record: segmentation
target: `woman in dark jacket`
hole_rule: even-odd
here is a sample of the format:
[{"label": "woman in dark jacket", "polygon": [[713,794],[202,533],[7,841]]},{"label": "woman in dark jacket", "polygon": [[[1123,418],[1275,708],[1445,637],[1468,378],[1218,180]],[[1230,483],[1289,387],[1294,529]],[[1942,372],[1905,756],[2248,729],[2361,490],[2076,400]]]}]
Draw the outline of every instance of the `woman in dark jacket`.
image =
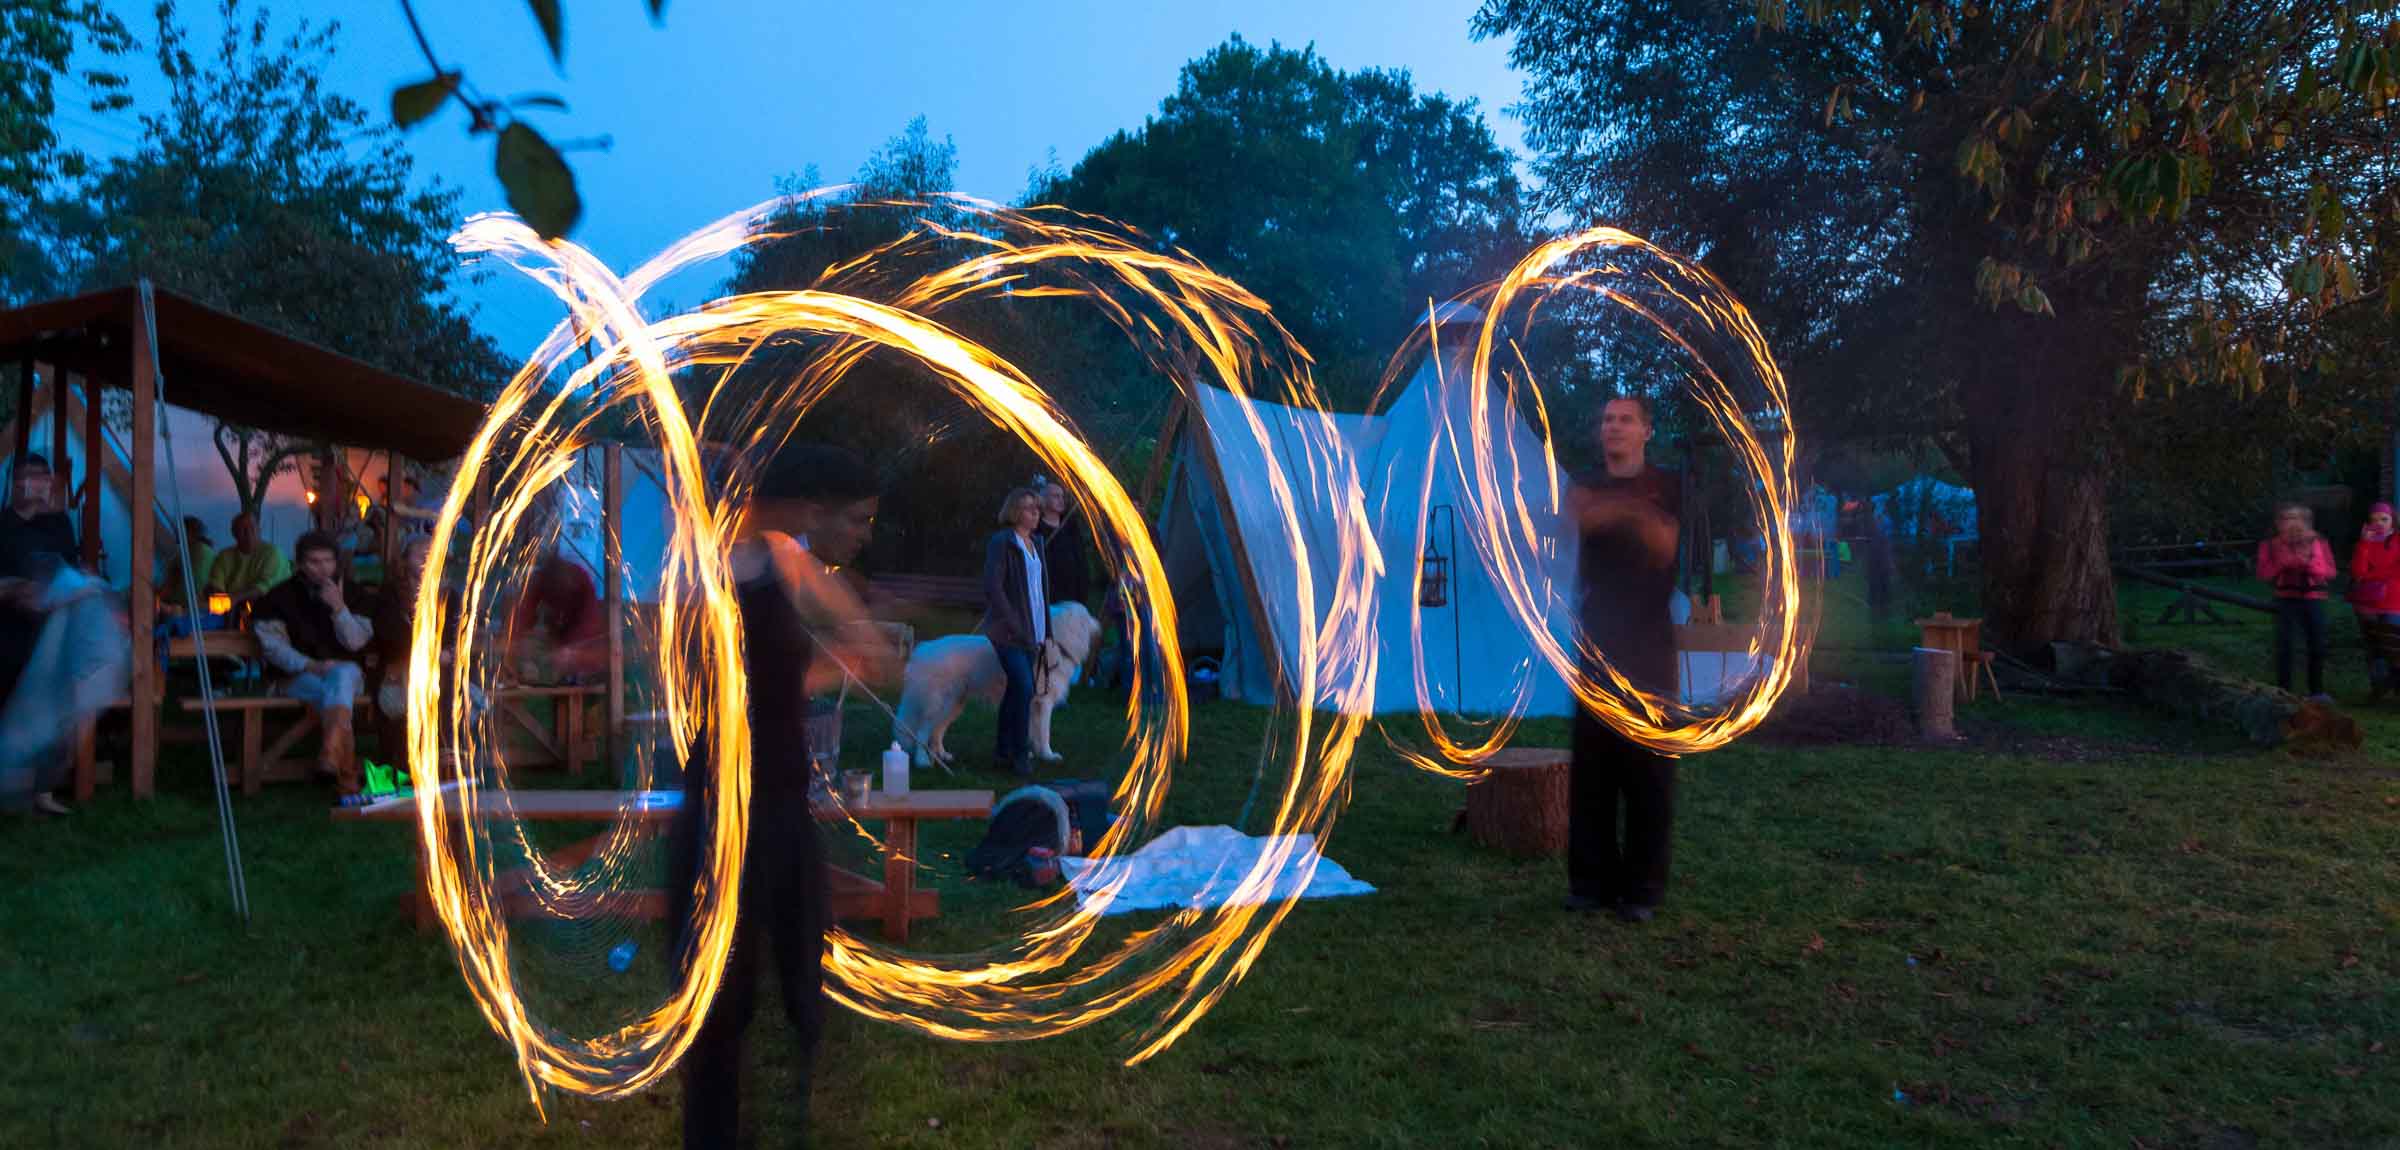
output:
[{"label": "woman in dark jacket", "polygon": [[999,521],[1004,526],[987,540],[982,579],[987,609],[980,628],[992,643],[1007,681],[999,713],[995,765],[1024,778],[1032,775],[1029,734],[1035,656],[1046,635],[1047,603],[1043,560],[1033,534],[1041,519],[1040,499],[1030,487],[1011,490],[1001,506]]}]

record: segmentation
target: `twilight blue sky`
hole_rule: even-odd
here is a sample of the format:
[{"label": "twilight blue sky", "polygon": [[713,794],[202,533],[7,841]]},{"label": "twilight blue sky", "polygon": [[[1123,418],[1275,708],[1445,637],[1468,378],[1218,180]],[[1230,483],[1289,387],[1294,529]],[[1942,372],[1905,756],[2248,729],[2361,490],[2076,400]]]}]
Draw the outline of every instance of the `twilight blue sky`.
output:
[{"label": "twilight blue sky", "polygon": [[[773,195],[777,179],[815,163],[829,181],[847,180],[868,153],[920,114],[958,145],[961,191],[1012,201],[1053,151],[1068,166],[1115,129],[1137,127],[1172,87],[1179,65],[1236,32],[1256,43],[1313,44],[1336,68],[1407,68],[1420,88],[1480,99],[1503,144],[1521,152],[1519,127],[1502,110],[1517,97],[1519,78],[1507,68],[1505,41],[1473,41],[1467,27],[1478,0],[1255,0],[990,2],[751,0],[669,0],[663,27],[649,23],[642,0],[583,0],[566,6],[566,67],[554,71],[523,0],[420,0],[417,6],[442,61],[492,93],[555,91],[571,103],[569,114],[534,113],[552,139],[610,135],[613,149],[573,155],[587,209],[574,239],[627,269],[700,224]],[[396,0],[281,0],[270,5],[279,18],[340,19],[345,33],[332,71],[338,88],[381,112],[394,85],[428,75]],[[490,140],[470,140],[455,109],[411,134],[420,169],[462,188],[465,213],[506,206],[490,170]],[[527,353],[558,316],[548,296],[503,274],[463,290],[481,325],[513,356]],[[139,133],[132,116],[90,113],[73,84],[61,91],[62,135],[97,154],[122,151]],[[217,27],[211,0],[185,0],[186,19],[206,44]],[[145,41],[153,30],[149,0],[113,0]],[[159,93],[148,59],[126,62],[140,103]],[[694,304],[713,284],[676,282],[660,289],[673,303]]]}]

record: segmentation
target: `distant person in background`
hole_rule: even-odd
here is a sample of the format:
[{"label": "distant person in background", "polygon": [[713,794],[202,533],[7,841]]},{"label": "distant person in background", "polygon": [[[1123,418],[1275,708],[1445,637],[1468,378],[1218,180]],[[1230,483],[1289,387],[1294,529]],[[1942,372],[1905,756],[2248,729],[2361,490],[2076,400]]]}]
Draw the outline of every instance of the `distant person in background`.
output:
[{"label": "distant person in background", "polygon": [[[2371,505],[2361,537],[2352,555],[2350,600],[2360,621],[2400,625],[2400,535],[2395,535],[2394,508],[2390,503],[2379,502]],[[2379,687],[2391,685],[2392,669],[2382,658],[2370,656],[2370,679]]]},{"label": "distant person in background", "polygon": [[[1677,477],[1646,462],[1646,445],[1655,433],[1651,406],[1640,397],[1620,396],[1606,403],[1598,430],[1603,463],[1575,480],[1570,493],[1570,522],[1577,528],[1580,636],[1641,691],[1672,699],[1677,693],[1678,671],[1670,610],[1680,529],[1681,485]],[[1571,742],[1567,908],[1577,911],[1613,910],[1623,922],[1649,922],[1668,891],[1676,760],[1624,737],[1588,709],[1578,707]],[[1585,664],[1585,675],[1606,682],[1596,665]],[[1621,845],[1618,821],[1620,809],[1625,817]]]},{"label": "distant person in background", "polygon": [[1041,549],[1048,582],[1046,597],[1050,603],[1074,602],[1090,607],[1091,584],[1089,531],[1074,507],[1067,489],[1063,484],[1045,478],[1038,481],[1036,486],[1041,500],[1042,518],[1033,535]]},{"label": "distant person in background", "polygon": [[355,751],[352,723],[353,706],[365,683],[360,659],[373,637],[373,623],[351,601],[334,541],[322,532],[305,532],[294,544],[298,572],[255,600],[253,628],[265,662],[288,678],[281,684],[282,693],[307,705],[324,729],[317,771],[336,781],[338,803],[348,806],[360,802],[363,782]]},{"label": "distant person in background", "polygon": [[2259,544],[2257,576],[2273,588],[2276,613],[2275,655],[2277,687],[2289,691],[2293,680],[2293,647],[2296,639],[2306,642],[2308,695],[2313,702],[2329,702],[2323,679],[2326,636],[2323,603],[2336,571],[2330,546],[2313,528],[2313,513],[2304,505],[2289,502],[2277,508],[2273,535]]},{"label": "distant person in background", "polygon": [[425,576],[431,549],[429,536],[419,535],[409,537],[379,592],[373,622],[373,642],[378,656],[374,696],[380,719],[379,741],[383,755],[396,760],[404,758],[408,676],[417,596]]},{"label": "distant person in background", "polygon": [[[17,456],[7,508],[0,510],[0,702],[13,695],[38,642],[45,617],[39,606],[43,589],[61,565],[74,565],[80,552],[72,520],[54,506],[55,484],[53,471],[44,455],[25,453]],[[34,810],[50,814],[67,814],[68,806],[44,790],[31,799]]]},{"label": "distant person in background", "polygon": [[1034,534],[1042,518],[1041,500],[1032,488],[1016,488],[1005,497],[999,515],[1001,529],[988,538],[982,576],[986,607],[980,630],[990,639],[1007,681],[999,711],[995,750],[995,766],[1022,778],[1032,776],[1030,730],[1034,662],[1046,636],[1047,613],[1045,566]]},{"label": "distant person in background", "polygon": [[[190,555],[194,586],[202,588],[204,606],[208,577],[214,561],[215,549],[204,523],[198,517],[188,516],[183,519],[183,531]],[[158,586],[158,593],[163,608],[171,615],[183,614],[188,608],[183,568],[172,537],[160,541],[167,551],[167,563],[164,576]]]},{"label": "distant person in background", "polygon": [[290,578],[291,566],[279,549],[261,539],[257,517],[254,512],[245,511],[236,515],[231,524],[233,545],[215,553],[203,591],[227,594],[236,606],[251,602]]},{"label": "distant person in background", "polygon": [[599,593],[591,573],[558,546],[553,546],[538,564],[513,614],[511,663],[526,682],[564,684],[604,671],[607,665],[607,628]]}]

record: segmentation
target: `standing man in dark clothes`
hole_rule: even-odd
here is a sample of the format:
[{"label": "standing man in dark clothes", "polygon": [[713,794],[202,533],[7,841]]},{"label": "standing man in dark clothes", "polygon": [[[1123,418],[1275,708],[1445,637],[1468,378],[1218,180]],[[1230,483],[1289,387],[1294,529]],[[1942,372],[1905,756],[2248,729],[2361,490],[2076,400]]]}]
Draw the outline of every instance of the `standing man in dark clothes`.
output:
[{"label": "standing man in dark clothes", "polygon": [[[717,996],[683,1061],[685,1147],[733,1147],[739,1134],[743,1035],[754,1011],[762,948],[771,943],[786,1012],[795,1032],[803,1116],[824,1014],[821,961],[831,905],[824,856],[809,799],[811,775],[806,728],[809,697],[849,669],[869,678],[888,676],[893,657],[876,629],[859,625],[864,613],[844,582],[827,570],[852,563],[871,535],[878,497],[869,468],[856,454],[837,447],[796,447],[766,473],[742,522],[730,559],[742,625],[751,757],[749,828],[734,936]],[[696,758],[669,842],[671,922],[678,924],[678,972],[691,960],[694,888],[712,830],[715,758],[706,752]]]},{"label": "standing man in dark clothes", "polygon": [[[0,512],[0,705],[12,694],[40,636],[44,616],[37,608],[44,585],[61,565],[75,565],[80,553],[72,520],[54,506],[55,480],[49,463],[43,455],[26,453],[17,457],[8,507]],[[34,808],[45,813],[66,814],[68,807],[46,791],[35,795]]]},{"label": "standing man in dark clothes", "polygon": [[1092,607],[1089,533],[1075,511],[1067,489],[1063,484],[1045,478],[1037,488],[1041,499],[1042,517],[1034,536],[1041,550],[1048,583],[1046,601],[1053,604],[1072,602]]},{"label": "standing man in dark clothes", "polygon": [[[1569,513],[1579,532],[1580,627],[1584,638],[1640,690],[1671,698],[1678,686],[1670,608],[1680,527],[1681,493],[1679,477],[1646,463],[1646,446],[1655,432],[1650,404],[1640,397],[1620,396],[1606,403],[1598,430],[1603,464],[1576,480],[1570,492]],[[1572,740],[1568,909],[1613,909],[1624,922],[1647,922],[1663,900],[1668,882],[1675,760],[1629,740],[1586,709],[1578,709]],[[1626,816],[1621,850],[1617,828],[1620,805]]]}]

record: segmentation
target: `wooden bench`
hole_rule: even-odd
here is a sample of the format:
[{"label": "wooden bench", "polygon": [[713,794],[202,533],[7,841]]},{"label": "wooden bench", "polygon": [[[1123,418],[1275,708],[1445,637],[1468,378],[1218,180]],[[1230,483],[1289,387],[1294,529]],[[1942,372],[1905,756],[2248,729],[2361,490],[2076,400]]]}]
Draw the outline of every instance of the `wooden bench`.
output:
[{"label": "wooden bench", "polygon": [[877,576],[869,581],[870,590],[897,599],[941,606],[982,608],[986,605],[981,580],[975,577],[900,574]]},{"label": "wooden bench", "polygon": [[[607,688],[603,683],[563,685],[512,685],[494,689],[491,700],[562,769],[572,772],[580,769],[591,753],[585,707],[605,700]],[[552,701],[553,711],[547,729],[525,704],[544,699]]]},{"label": "wooden bench", "polygon": [[[894,796],[875,791],[862,805],[846,810],[834,804],[819,805],[813,812],[819,821],[883,821],[884,863],[882,881],[834,867],[829,875],[835,915],[846,918],[880,918],[887,939],[906,943],[912,920],[938,917],[939,892],[916,889],[917,823],[929,819],[987,818],[994,796],[989,790],[937,790]],[[649,824],[670,823],[680,809],[683,791],[512,791],[505,795],[479,789],[472,815],[478,819],[611,823],[623,819]],[[419,815],[415,796],[404,796],[331,812],[336,821],[415,822]],[[544,913],[526,868],[498,875],[497,887],[510,917],[530,917]],[[437,930],[440,921],[427,893],[422,835],[413,835],[418,882],[402,901],[420,931]],[[545,854],[546,866],[568,871],[582,864],[607,841],[605,833]],[[620,892],[632,916],[655,919],[666,915],[667,893],[656,889]]]},{"label": "wooden bench", "polygon": [[[306,780],[308,760],[285,757],[300,740],[319,727],[314,712],[295,699],[277,695],[217,696],[213,709],[221,713],[230,711],[240,714],[242,723],[241,747],[236,768],[239,782],[245,795],[257,795],[271,774],[276,782]],[[298,712],[297,720],[270,743],[265,741],[265,722],[269,712]],[[207,701],[196,697],[183,699],[182,708],[187,714],[198,714],[210,708]],[[353,701],[354,714],[370,704],[363,695]]]}]

